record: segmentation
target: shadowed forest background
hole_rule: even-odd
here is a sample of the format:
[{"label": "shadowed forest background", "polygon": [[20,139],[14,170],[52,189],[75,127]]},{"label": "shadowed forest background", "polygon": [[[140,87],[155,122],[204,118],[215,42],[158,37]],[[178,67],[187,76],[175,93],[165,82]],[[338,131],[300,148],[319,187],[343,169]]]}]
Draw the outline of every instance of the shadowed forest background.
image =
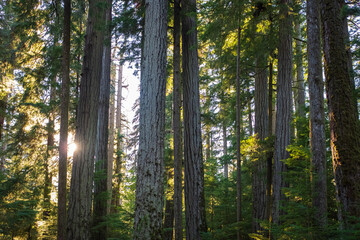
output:
[{"label": "shadowed forest background", "polygon": [[[223,239],[360,239],[360,132],[359,117],[360,5],[355,0],[89,0],[0,0],[0,239],[79,239],[190,240]],[[135,82],[124,81],[125,66],[131,68],[140,81],[140,96],[132,107],[134,118],[129,121],[124,110],[124,91]]]}]

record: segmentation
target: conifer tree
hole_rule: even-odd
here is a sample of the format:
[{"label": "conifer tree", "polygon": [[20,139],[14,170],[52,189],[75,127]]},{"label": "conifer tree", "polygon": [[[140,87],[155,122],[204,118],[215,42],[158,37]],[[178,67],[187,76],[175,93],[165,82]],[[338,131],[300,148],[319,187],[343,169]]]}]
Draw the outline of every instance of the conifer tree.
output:
[{"label": "conifer tree", "polygon": [[339,211],[339,221],[345,223],[345,228],[349,229],[352,223],[350,216],[356,217],[360,217],[360,187],[358,183],[360,180],[360,133],[357,109],[354,93],[353,84],[351,80],[348,59],[345,46],[345,38],[341,6],[344,1],[328,0],[320,0],[322,17],[323,45],[323,49],[325,61],[325,78],[326,94],[328,103],[331,138],[331,148],[334,173],[337,195],[340,202]]},{"label": "conifer tree", "polygon": [[183,162],[182,143],[181,112],[182,105],[181,102],[181,97],[182,93],[181,84],[181,53],[180,45],[181,29],[180,13],[181,9],[179,0],[174,0],[174,21],[173,36],[174,40],[173,71],[173,122],[174,144],[174,208],[175,230],[175,240],[183,240],[183,233],[182,200],[183,196],[182,191],[182,179]]},{"label": "conifer tree", "polygon": [[57,239],[62,240],[66,239],[66,224],[67,222],[66,211],[67,193],[66,187],[67,185],[67,149],[68,127],[69,96],[70,87],[70,76],[69,72],[70,62],[70,32],[71,10],[71,0],[64,0],[64,16],[63,39],[63,50],[62,69],[61,100],[60,140],[59,147],[59,164],[58,177],[59,181],[58,194],[58,228]]},{"label": "conifer tree", "polygon": [[280,224],[280,202],[283,197],[281,188],[285,186],[284,180],[282,174],[285,170],[285,165],[282,160],[286,159],[290,156],[286,149],[290,143],[291,135],[291,115],[292,75],[292,20],[289,14],[289,0],[282,0],[280,6],[279,34],[278,57],[277,97],[276,114],[275,142],[274,163],[273,186],[272,222],[276,224]]},{"label": "conifer tree", "polygon": [[167,1],[163,0],[150,1],[145,0],[145,20],[141,69],[140,92],[140,124],[139,147],[138,151],[135,205],[134,230],[134,240],[143,239],[159,240],[162,239],[163,225],[163,206],[164,188],[163,184],[164,172],[164,148],[165,126],[165,101],[166,79],[167,20]]},{"label": "conifer tree", "polygon": [[[320,38],[320,7],[319,0],[307,0],[307,39],[308,75],[310,104],[310,142],[312,163],[314,168],[313,187],[313,193],[312,204],[315,209],[315,215],[314,217],[316,226],[323,230],[324,230],[327,224],[327,194],[326,171],[326,141],[325,134],[324,111],[324,85],[322,75],[321,39]],[[324,239],[323,234],[320,234],[319,237]]]},{"label": "conifer tree", "polygon": [[107,9],[102,5],[100,0],[89,0],[89,11],[87,23],[86,37],[83,62],[80,89],[80,96],[78,108],[76,127],[75,141],[78,147],[74,155],[71,180],[68,214],[67,230],[67,239],[90,239],[91,235],[92,218],[91,214],[92,204],[92,195],[94,175],[94,163],[95,147],[97,128],[99,98],[104,40],[105,10]]},{"label": "conifer tree", "polygon": [[202,152],[200,112],[199,74],[197,37],[197,31],[196,0],[184,0],[181,5],[184,12],[182,20],[182,65],[183,69],[184,129],[184,168],[185,190],[185,205],[186,227],[186,238],[189,240],[198,240],[202,239],[201,233],[207,231],[205,213],[204,184],[204,174]]}]

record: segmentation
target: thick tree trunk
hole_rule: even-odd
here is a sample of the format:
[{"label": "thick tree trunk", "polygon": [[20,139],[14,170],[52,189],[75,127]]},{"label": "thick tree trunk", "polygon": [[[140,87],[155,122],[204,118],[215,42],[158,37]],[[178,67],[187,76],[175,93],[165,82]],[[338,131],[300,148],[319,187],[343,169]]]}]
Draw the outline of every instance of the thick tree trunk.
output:
[{"label": "thick tree trunk", "polygon": [[353,88],[353,84],[349,72],[348,57],[346,51],[345,45],[343,21],[341,18],[341,2],[334,0],[320,0],[321,5],[323,26],[323,46],[325,61],[326,92],[329,110],[329,115],[331,138],[331,144],[332,156],[336,187],[338,198],[340,202],[339,220],[345,222],[345,228],[350,228],[351,221],[348,216],[360,217],[360,185],[358,184],[360,180],[360,136],[357,109]]},{"label": "thick tree trunk", "polygon": [[[256,66],[257,64],[255,79],[255,133],[258,140],[264,141],[268,134],[268,100],[267,77],[266,68],[264,63],[266,63],[266,59],[264,57],[257,59]],[[252,229],[254,233],[261,229],[259,221],[262,221],[266,219],[266,178],[267,156],[261,156],[254,163],[254,172],[252,173],[253,181],[252,189],[253,193],[253,216]]]},{"label": "thick tree trunk", "polygon": [[92,239],[96,240],[107,239],[107,227],[104,223],[107,213],[108,193],[112,190],[107,188],[108,159],[108,144],[109,132],[108,128],[109,114],[110,88],[111,57],[111,30],[110,26],[112,18],[111,16],[112,4],[112,0],[107,0],[106,11],[106,25],[107,31],[105,37],[109,44],[104,45],[103,53],[102,72],[101,76],[100,89],[98,113],[98,118],[95,155],[95,169],[94,190],[93,213],[93,226],[97,229],[93,231]]},{"label": "thick tree trunk", "polygon": [[[310,103],[310,134],[311,156],[313,167],[313,196],[312,204],[315,210],[314,217],[316,226],[324,231],[327,224],[327,200],[326,193],[327,189],[326,182],[326,151],[324,113],[324,84],[322,76],[321,46],[320,33],[320,9],[319,0],[308,0],[306,9],[307,11],[307,34],[308,40],[307,44],[308,60],[308,74]],[[319,234],[317,238],[323,238],[323,234]]]},{"label": "thick tree trunk", "polygon": [[67,185],[67,149],[68,127],[69,96],[70,86],[70,34],[71,12],[71,0],[64,0],[64,22],[63,35],[62,72],[61,95],[61,110],[60,131],[59,154],[58,186],[58,217],[57,240],[66,240],[66,231],[67,217],[66,213],[67,191],[66,189]]},{"label": "thick tree trunk", "polygon": [[289,157],[286,147],[290,144],[291,134],[291,118],[292,106],[291,102],[292,88],[292,24],[291,16],[289,14],[289,0],[281,0],[279,31],[278,65],[277,92],[276,119],[274,163],[273,188],[272,221],[275,224],[279,224],[280,210],[280,201],[282,197],[281,188],[284,187],[284,181],[281,174],[285,171],[285,164],[281,161]]},{"label": "thick tree trunk", "polygon": [[150,1],[146,0],[143,57],[140,88],[140,134],[137,167],[137,175],[134,226],[134,240],[147,239],[151,240],[162,239],[163,225],[163,201],[164,194],[163,189],[164,167],[165,102],[166,76],[167,24],[167,8],[168,2],[164,0]]},{"label": "thick tree trunk", "polygon": [[181,9],[180,4],[180,0],[174,0],[174,30],[173,34],[174,42],[173,68],[174,73],[173,78],[173,121],[174,143],[174,207],[175,229],[175,240],[183,240],[183,226],[182,221],[183,217],[182,208],[182,200],[183,196],[182,191],[182,182],[183,160],[183,156],[182,149],[183,151],[182,133],[181,112],[182,102],[181,98],[182,94],[181,87],[181,68],[180,39],[181,35],[180,18],[180,13]]},{"label": "thick tree trunk", "polygon": [[[236,184],[237,191],[236,195],[237,217],[237,223],[240,224],[242,217],[242,210],[241,208],[242,202],[241,169],[241,122],[242,120],[241,111],[240,84],[240,54],[241,32],[241,19],[239,16],[239,24],[237,36],[237,51],[236,74],[236,164],[237,168],[236,173]],[[241,240],[241,231],[240,226],[237,231],[237,240]]]},{"label": "thick tree trunk", "polygon": [[90,239],[92,199],[94,168],[95,145],[97,129],[99,96],[102,62],[104,39],[104,32],[97,27],[105,24],[105,8],[101,7],[101,0],[89,0],[89,12],[87,26],[83,65],[80,89],[80,96],[78,108],[78,113],[76,127],[75,141],[78,146],[77,150],[74,155],[69,201],[67,229],[68,228],[67,239],[70,240]]},{"label": "thick tree trunk", "polygon": [[205,206],[204,191],[204,175],[203,166],[202,147],[201,130],[200,107],[199,80],[199,67],[198,62],[196,8],[196,0],[182,0],[182,9],[184,13],[182,20],[183,59],[183,74],[184,104],[184,146],[185,160],[184,164],[185,176],[185,204],[186,226],[186,238],[189,240],[202,240],[201,232],[206,232]]}]

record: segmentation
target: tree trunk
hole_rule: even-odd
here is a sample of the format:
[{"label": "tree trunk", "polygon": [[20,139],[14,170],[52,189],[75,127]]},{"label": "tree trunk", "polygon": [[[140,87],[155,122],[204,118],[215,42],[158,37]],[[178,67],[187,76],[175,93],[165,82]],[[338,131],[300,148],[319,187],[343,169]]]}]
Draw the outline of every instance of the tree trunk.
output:
[{"label": "tree trunk", "polygon": [[289,0],[281,0],[279,31],[278,65],[277,92],[276,118],[275,141],[274,164],[273,187],[272,221],[275,224],[279,224],[280,210],[280,201],[282,197],[281,188],[284,187],[284,181],[281,174],[285,171],[285,164],[281,161],[288,158],[290,154],[286,151],[286,147],[290,144],[291,134],[291,126],[292,96],[291,98],[292,90],[292,22],[291,17],[289,14]]},{"label": "tree trunk", "polygon": [[184,104],[184,146],[185,160],[184,165],[185,175],[185,204],[186,226],[186,238],[189,240],[202,240],[201,232],[206,232],[205,206],[204,191],[204,175],[203,166],[202,147],[201,130],[200,107],[199,78],[198,52],[197,45],[197,28],[196,5],[196,0],[182,0],[182,9],[184,13],[182,20],[183,59],[183,74]]},{"label": "tree trunk", "polygon": [[122,112],[122,90],[123,86],[122,83],[123,79],[122,77],[123,67],[121,63],[120,63],[118,71],[117,97],[116,118],[116,140],[117,138],[116,147],[116,152],[115,165],[114,178],[115,178],[114,182],[113,195],[112,193],[114,212],[117,212],[119,207],[121,206],[121,198],[120,193],[121,189],[122,175],[121,171],[122,167],[122,154],[123,156],[122,147],[122,118],[121,120]]},{"label": "tree trunk", "polygon": [[[270,151],[267,156],[267,170],[266,177],[267,175],[266,196],[266,220],[270,220],[271,212],[271,197],[272,175],[272,165],[273,153],[274,152]],[[273,96],[273,86],[272,82],[273,78],[273,64],[272,60],[270,60],[269,67],[269,71],[268,98],[268,114],[269,112],[268,121],[268,136],[274,135],[273,134],[273,102],[272,104]]]},{"label": "tree trunk", "polygon": [[44,187],[43,198],[44,204],[43,219],[47,219],[49,216],[50,203],[51,183],[52,185],[51,178],[51,174],[49,170],[49,160],[52,156],[52,154],[54,147],[54,132],[55,134],[54,125],[54,117],[55,113],[54,106],[53,106],[56,96],[56,89],[55,85],[56,77],[54,77],[54,78],[50,83],[50,99],[49,106],[51,110],[49,112],[49,117],[47,127],[47,147],[44,160]]},{"label": "tree trunk", "polygon": [[[249,136],[252,136],[253,134],[253,127],[252,112],[251,103],[251,99],[249,99],[248,104],[248,112],[249,128]],[[250,94],[250,91],[249,92]]]},{"label": "tree trunk", "polygon": [[[313,166],[313,191],[312,204],[315,210],[314,217],[316,226],[324,231],[327,224],[327,195],[326,172],[326,150],[324,116],[324,87],[322,75],[322,60],[321,51],[320,28],[320,9],[319,0],[307,0],[307,34],[308,40],[307,44],[308,64],[308,75],[310,104],[310,132],[311,158]],[[317,238],[324,239],[320,233]]]},{"label": "tree trunk", "polygon": [[80,88],[80,95],[76,127],[75,141],[78,146],[77,150],[74,155],[69,201],[68,218],[68,228],[67,239],[71,240],[90,239],[92,198],[94,167],[94,161],[95,147],[97,128],[99,95],[102,66],[102,62],[104,39],[104,32],[97,27],[105,24],[105,8],[101,7],[101,0],[89,0],[89,13],[88,17],[86,38]]},{"label": "tree trunk", "polygon": [[[110,90],[109,112],[109,128],[108,155],[107,160],[108,158],[108,162],[107,183],[107,188],[109,192],[110,195],[108,201],[108,206],[107,212],[110,213],[111,207],[112,197],[113,199],[112,192],[112,183],[113,173],[114,151],[115,129],[115,69],[112,69],[111,72],[110,85],[111,83]],[[114,68],[115,64],[112,64],[112,68]]]},{"label": "tree trunk", "polygon": [[182,94],[181,85],[181,71],[180,38],[181,34],[180,19],[180,13],[181,9],[180,4],[180,0],[174,0],[174,25],[173,34],[174,42],[173,69],[174,73],[173,78],[173,121],[174,143],[174,207],[175,229],[175,240],[183,240],[183,227],[182,220],[183,216],[182,209],[182,200],[183,196],[182,191],[182,173],[183,169],[182,136],[181,110],[182,102],[181,98]]},{"label": "tree trunk", "polygon": [[[1,150],[5,150],[5,148],[6,144],[4,140],[3,135],[5,135],[4,126],[6,113],[7,103],[7,98],[8,98],[7,94],[1,98],[0,101],[0,146]],[[5,168],[5,159],[1,154],[0,156],[0,171],[4,170]]]},{"label": "tree trunk", "polygon": [[165,105],[166,71],[167,29],[167,7],[168,3],[166,0],[150,1],[146,0],[145,19],[144,40],[140,89],[140,132],[137,169],[136,196],[135,203],[134,232],[134,240],[147,239],[151,240],[162,239],[163,225],[163,201],[164,194],[163,189],[164,167],[164,145],[165,123]]},{"label": "tree trunk", "polygon": [[172,191],[171,186],[169,183],[173,178],[173,176],[172,169],[167,169],[167,189],[165,207],[164,226],[164,234],[163,239],[166,240],[171,240],[173,239],[174,215],[174,201],[173,196],[169,195]]},{"label": "tree trunk", "polygon": [[107,239],[107,227],[104,223],[107,213],[108,193],[112,190],[107,188],[108,158],[108,146],[109,132],[108,128],[109,116],[110,86],[111,58],[111,27],[110,27],[112,19],[111,14],[112,6],[112,0],[107,0],[105,17],[106,21],[106,28],[105,37],[109,44],[105,44],[103,51],[102,72],[101,76],[100,89],[98,113],[97,135],[95,153],[95,168],[94,191],[93,214],[93,226],[97,229],[93,231],[92,239],[96,240]]},{"label": "tree trunk", "polygon": [[[255,86],[255,133],[258,140],[264,141],[268,134],[268,99],[267,92],[268,94],[267,83],[266,62],[266,58],[262,57],[257,59],[256,65]],[[253,197],[253,216],[252,229],[254,233],[261,229],[259,221],[262,221],[266,219],[266,178],[267,156],[264,155],[259,157],[254,163],[254,171],[252,174],[253,181],[252,185]]]},{"label": "tree trunk", "polygon": [[360,217],[360,187],[358,183],[360,179],[360,138],[357,109],[355,102],[354,90],[349,71],[348,57],[346,52],[344,35],[344,31],[340,2],[336,0],[321,0],[322,17],[323,25],[323,46],[325,61],[326,92],[328,104],[331,138],[331,148],[337,195],[341,205],[339,210],[339,220],[345,222],[345,228],[349,229],[352,221],[346,216]]},{"label": "tree trunk", "polygon": [[[240,86],[240,54],[241,32],[241,19],[239,16],[239,24],[237,36],[237,50],[236,73],[236,157],[237,161],[236,162],[237,168],[236,172],[237,178],[237,191],[236,195],[237,217],[237,223],[240,224],[242,217],[242,213],[241,208],[242,202],[241,169],[241,119],[242,121],[241,111]],[[241,240],[241,231],[240,226],[238,226],[237,233],[237,240]]]},{"label": "tree trunk", "polygon": [[224,120],[223,124],[222,129],[223,127],[223,149],[224,157],[223,155],[224,159],[223,158],[224,162],[224,176],[227,180],[228,178],[228,163],[227,156],[228,152],[227,139],[227,130],[226,125]]},{"label": "tree trunk", "polygon": [[58,218],[57,239],[60,240],[66,240],[66,230],[67,218],[66,214],[67,190],[66,191],[67,183],[67,149],[68,127],[69,96],[70,88],[70,35],[71,13],[71,0],[64,0],[64,26],[63,30],[62,69],[61,97],[61,110],[60,131],[59,154],[58,186],[58,213],[57,220]]},{"label": "tree trunk", "polygon": [[[295,45],[295,57],[296,71],[295,98],[296,114],[297,112],[298,117],[303,118],[305,118],[305,95],[304,76],[303,61],[302,46],[302,42],[298,39],[301,39],[301,29],[299,16],[298,15],[295,19],[295,33],[297,40],[296,38]],[[297,132],[301,131],[301,127],[298,123],[296,127]]]}]

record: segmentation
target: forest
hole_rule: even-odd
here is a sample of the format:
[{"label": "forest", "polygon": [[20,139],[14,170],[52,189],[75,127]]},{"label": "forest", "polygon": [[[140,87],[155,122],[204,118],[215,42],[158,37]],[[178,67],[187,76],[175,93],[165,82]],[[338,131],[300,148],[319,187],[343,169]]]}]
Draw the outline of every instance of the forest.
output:
[{"label": "forest", "polygon": [[[43,0],[0,0],[0,239],[117,240],[162,240],[327,239],[360,240],[360,135],[359,114],[360,84],[360,5],[357,0]],[[125,81],[125,67],[140,79],[139,97],[131,108],[134,116],[130,120],[124,105],[127,89],[131,83]]]}]

